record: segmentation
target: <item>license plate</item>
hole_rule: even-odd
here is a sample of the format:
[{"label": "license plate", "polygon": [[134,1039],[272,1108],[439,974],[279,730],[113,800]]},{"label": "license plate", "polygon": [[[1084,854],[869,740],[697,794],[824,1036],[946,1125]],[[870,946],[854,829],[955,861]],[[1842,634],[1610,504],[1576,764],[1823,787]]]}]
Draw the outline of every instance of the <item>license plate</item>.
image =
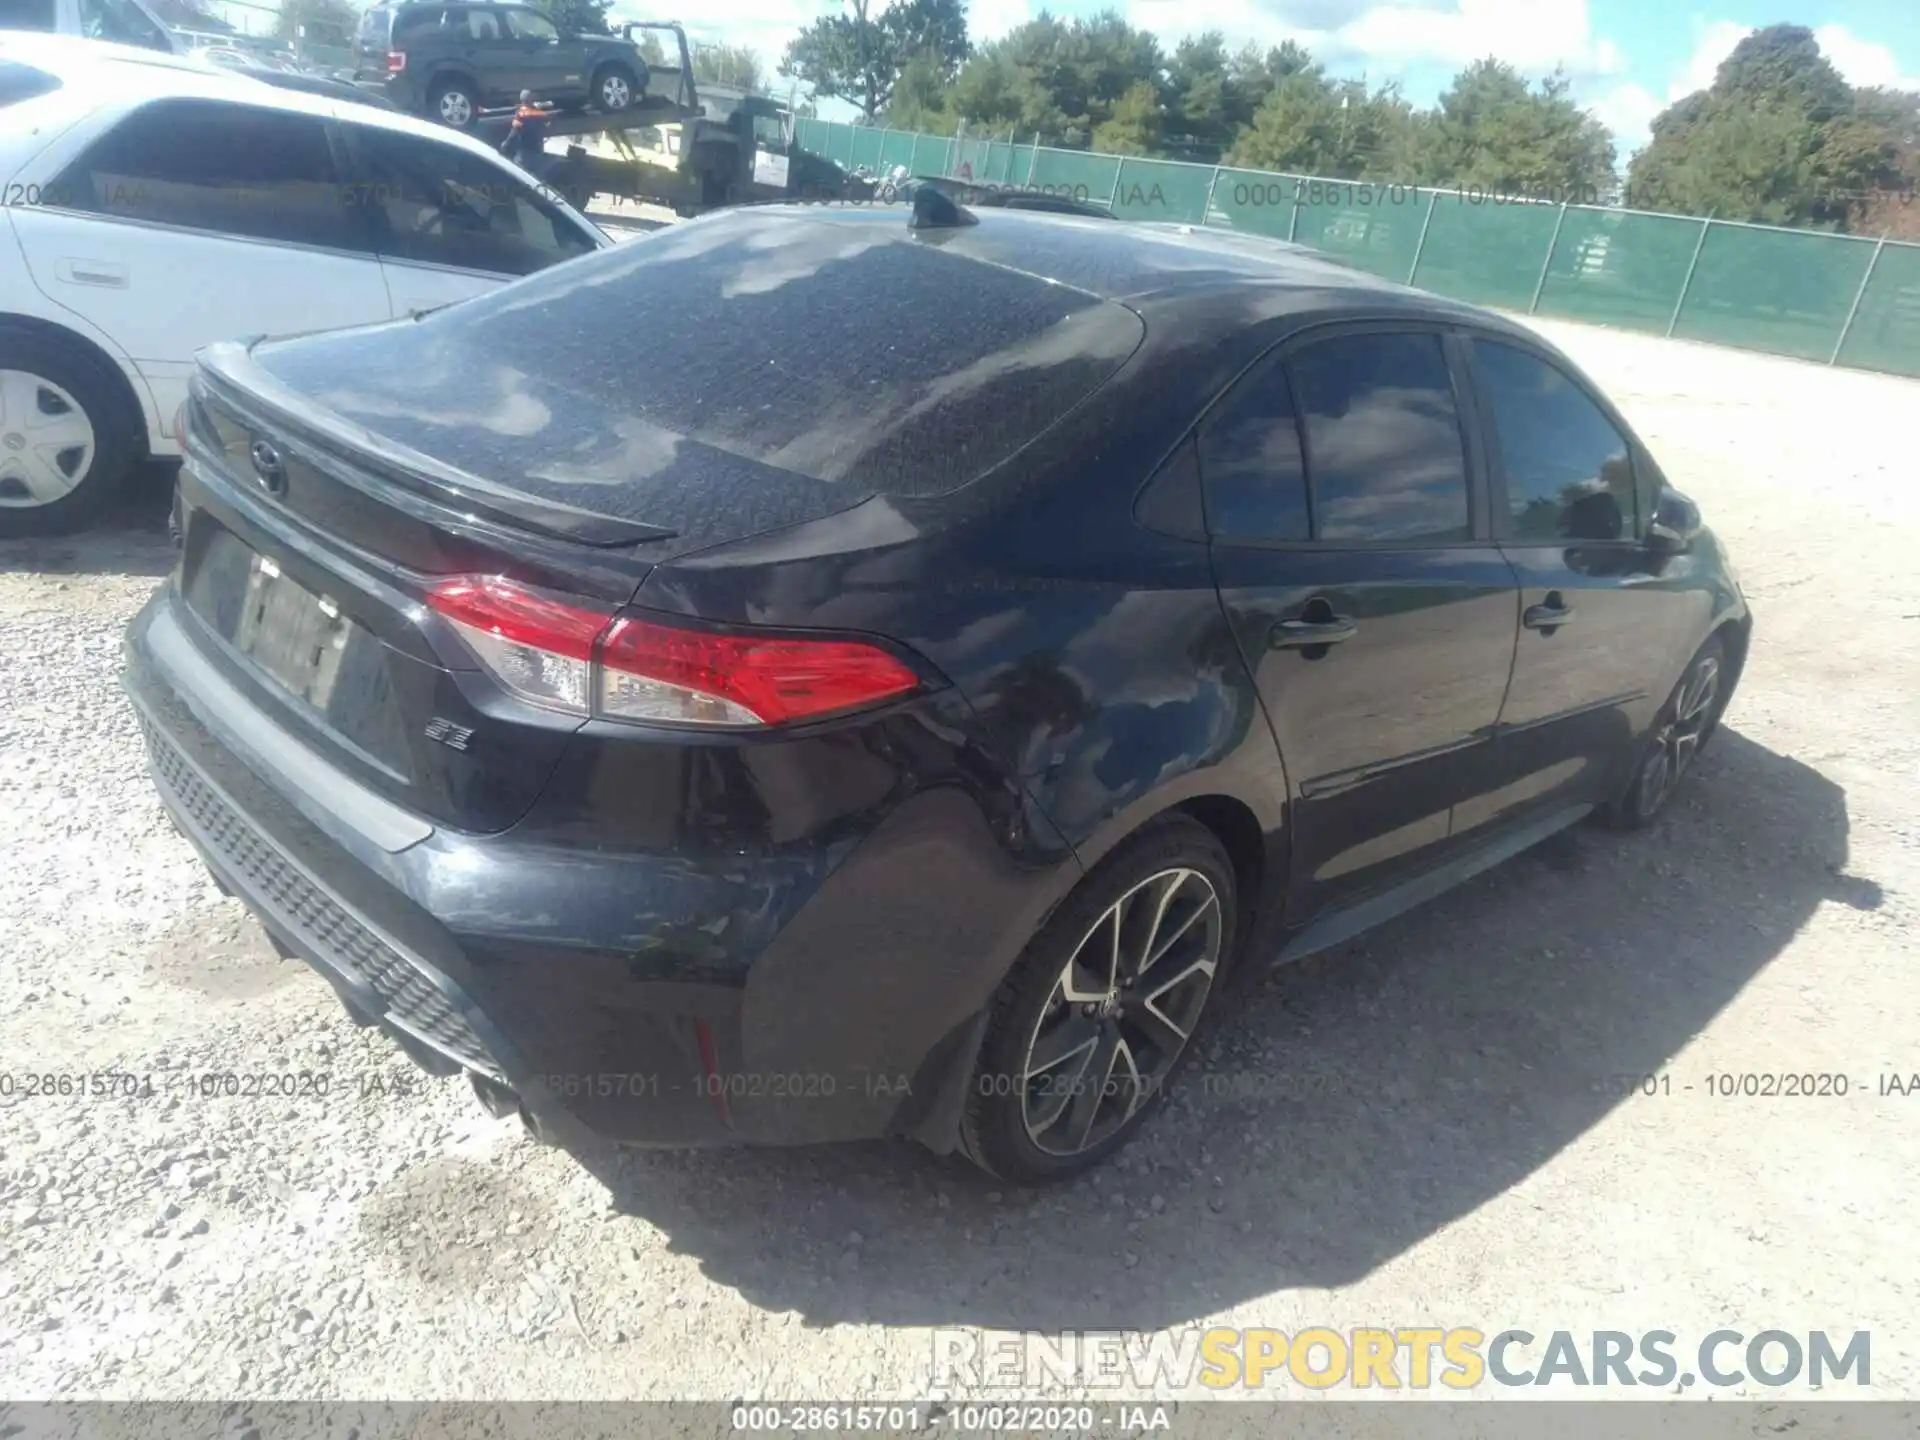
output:
[{"label": "license plate", "polygon": [[339,677],[341,663],[353,626],[331,599],[315,595],[284,575],[274,561],[255,552],[250,559],[244,595],[233,637],[234,646],[285,687],[322,711],[326,710]]}]

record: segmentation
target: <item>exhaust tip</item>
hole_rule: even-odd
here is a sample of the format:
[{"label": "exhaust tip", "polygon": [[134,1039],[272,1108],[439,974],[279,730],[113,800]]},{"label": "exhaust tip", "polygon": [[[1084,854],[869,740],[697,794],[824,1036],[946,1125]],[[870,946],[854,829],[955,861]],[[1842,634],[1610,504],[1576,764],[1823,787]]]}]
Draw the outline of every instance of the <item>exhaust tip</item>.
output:
[{"label": "exhaust tip", "polygon": [[522,1104],[517,1109],[524,1128],[529,1137],[539,1144],[548,1145],[553,1143],[538,1118]]},{"label": "exhaust tip", "polygon": [[494,1079],[469,1070],[468,1078],[475,1094],[481,1105],[495,1118],[504,1118],[517,1112],[521,1109],[518,1095],[512,1090]]}]

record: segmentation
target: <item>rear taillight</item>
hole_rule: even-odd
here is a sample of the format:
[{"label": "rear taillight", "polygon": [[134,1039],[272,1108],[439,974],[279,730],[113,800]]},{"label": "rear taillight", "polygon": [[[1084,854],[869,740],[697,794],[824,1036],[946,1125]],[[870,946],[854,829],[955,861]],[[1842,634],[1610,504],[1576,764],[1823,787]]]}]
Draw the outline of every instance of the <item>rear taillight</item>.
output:
[{"label": "rear taillight", "polygon": [[921,688],[921,676],[887,650],[862,640],[724,633],[579,607],[498,578],[467,576],[441,581],[426,596],[428,606],[451,621],[485,668],[506,688],[529,702],[573,714],[618,720],[739,729],[786,724],[862,709]]},{"label": "rear taillight", "polygon": [[406,69],[407,56],[405,51],[391,50],[387,53],[386,62],[386,70],[389,75],[396,75],[401,73]]}]

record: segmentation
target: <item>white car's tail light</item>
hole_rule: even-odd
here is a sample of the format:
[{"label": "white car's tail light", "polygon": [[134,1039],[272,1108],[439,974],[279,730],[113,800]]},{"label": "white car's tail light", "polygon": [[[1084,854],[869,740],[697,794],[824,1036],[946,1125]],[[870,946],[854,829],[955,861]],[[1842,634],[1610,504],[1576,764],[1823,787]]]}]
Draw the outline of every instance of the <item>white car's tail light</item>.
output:
[{"label": "white car's tail light", "polygon": [[862,709],[921,689],[921,676],[887,650],[859,639],[765,636],[711,631],[654,619],[618,617],[544,596],[502,579],[466,576],[440,582],[426,595],[428,606],[451,621],[485,668],[507,689],[532,703],[582,716],[716,728],[751,728],[786,724]]}]

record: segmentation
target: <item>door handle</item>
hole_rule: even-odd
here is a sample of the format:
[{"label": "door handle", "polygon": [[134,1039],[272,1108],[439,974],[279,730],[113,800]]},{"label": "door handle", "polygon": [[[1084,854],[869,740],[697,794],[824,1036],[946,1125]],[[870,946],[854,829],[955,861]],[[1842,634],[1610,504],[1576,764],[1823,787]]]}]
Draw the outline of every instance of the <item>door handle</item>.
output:
[{"label": "door handle", "polygon": [[1281,620],[1275,624],[1269,634],[1270,647],[1276,649],[1300,649],[1339,643],[1353,637],[1358,630],[1351,620],[1336,616],[1330,618]]},{"label": "door handle", "polygon": [[64,257],[55,262],[55,273],[58,278],[69,283],[109,288],[127,288],[128,276],[124,266],[108,262]]},{"label": "door handle", "polygon": [[1548,593],[1543,602],[1529,607],[1523,612],[1522,623],[1529,629],[1550,632],[1569,621],[1574,613],[1572,607],[1565,604],[1561,594],[1557,591]]}]

